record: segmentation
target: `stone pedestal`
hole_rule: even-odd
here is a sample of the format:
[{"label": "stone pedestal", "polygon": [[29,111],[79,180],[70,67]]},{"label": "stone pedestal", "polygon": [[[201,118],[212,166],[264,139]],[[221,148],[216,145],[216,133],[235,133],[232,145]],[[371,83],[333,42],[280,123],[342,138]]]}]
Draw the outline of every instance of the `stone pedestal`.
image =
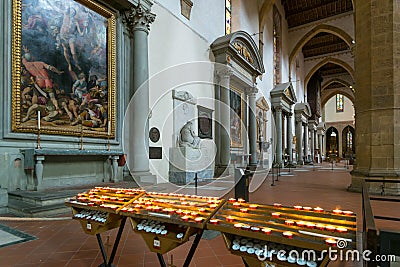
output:
[{"label": "stone pedestal", "polygon": [[7,189],[0,188],[0,214],[4,214],[8,212],[7,208],[8,202],[8,194]]},{"label": "stone pedestal", "polygon": [[214,155],[214,148],[204,142],[205,144],[201,143],[200,149],[195,149],[188,147],[182,147],[170,148],[169,153],[170,160],[169,163],[169,181],[175,184],[184,185],[194,181],[195,176],[197,172],[198,179],[209,179],[213,178],[214,174],[213,166],[214,164],[212,155]]}]

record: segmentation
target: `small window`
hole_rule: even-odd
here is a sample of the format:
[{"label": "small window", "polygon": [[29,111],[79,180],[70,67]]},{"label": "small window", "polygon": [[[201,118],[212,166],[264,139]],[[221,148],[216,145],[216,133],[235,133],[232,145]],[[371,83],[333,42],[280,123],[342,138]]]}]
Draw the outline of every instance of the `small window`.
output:
[{"label": "small window", "polygon": [[343,112],[344,110],[344,99],[343,95],[339,94],[337,94],[336,97],[336,112]]},{"label": "small window", "polygon": [[231,33],[231,0],[225,0],[225,33],[226,35]]}]

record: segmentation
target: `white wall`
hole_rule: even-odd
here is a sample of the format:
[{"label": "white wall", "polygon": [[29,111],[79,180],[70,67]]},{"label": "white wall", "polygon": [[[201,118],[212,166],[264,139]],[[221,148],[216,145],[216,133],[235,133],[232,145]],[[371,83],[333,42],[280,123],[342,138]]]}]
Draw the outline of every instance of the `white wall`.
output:
[{"label": "white wall", "polygon": [[[163,147],[163,158],[150,160],[150,171],[157,176],[159,182],[168,177],[169,163],[169,148],[175,145],[172,135],[173,131],[173,107],[172,90],[189,91],[198,101],[198,105],[214,110],[214,102],[209,100],[214,98],[214,89],[212,85],[203,83],[212,83],[213,79],[212,56],[210,45],[216,38],[224,34],[224,10],[217,17],[214,11],[208,13],[204,10],[210,9],[210,1],[194,1],[191,20],[189,21],[180,14],[179,1],[164,0],[154,4],[152,11],[158,16],[151,26],[149,38],[150,103],[151,117],[149,123],[149,128],[156,127],[160,130],[161,138],[157,143],[148,142],[150,146]],[[221,3],[215,3],[213,7],[218,7]],[[199,18],[201,12],[206,17]],[[193,83],[193,81],[201,81],[201,83]],[[197,125],[193,128],[197,130]],[[197,107],[195,112],[197,116]]]},{"label": "white wall", "polygon": [[345,95],[344,98],[344,111],[342,112],[336,112],[336,95],[335,95],[327,101],[324,108],[325,118],[325,122],[327,123],[331,122],[350,121],[354,120],[354,115],[355,113],[353,104]]},{"label": "white wall", "polygon": [[193,7],[192,7],[190,20],[186,19],[182,14],[181,16],[180,0],[156,0],[151,12],[158,14],[156,20],[162,21],[162,23],[167,23],[162,20],[157,11],[161,5],[170,15],[175,17],[180,22],[188,26],[191,30],[199,35],[209,43],[211,43],[217,38],[225,33],[225,0],[193,0]]}]

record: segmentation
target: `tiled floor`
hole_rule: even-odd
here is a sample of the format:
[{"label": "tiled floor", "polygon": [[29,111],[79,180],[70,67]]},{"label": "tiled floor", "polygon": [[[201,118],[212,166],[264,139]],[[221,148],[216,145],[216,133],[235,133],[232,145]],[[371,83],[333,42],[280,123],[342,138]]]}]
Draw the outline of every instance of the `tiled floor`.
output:
[{"label": "tiled floor", "polygon": [[[35,266],[50,266],[54,267],[63,266],[99,266],[102,262],[102,257],[95,236],[85,235],[81,229],[79,223],[70,219],[54,221],[24,221],[0,220],[0,223],[38,237],[33,241],[0,248],[0,266]],[[352,180],[348,170],[342,169],[329,170],[325,169],[308,167],[302,169],[306,171],[290,170],[295,176],[281,176],[274,187],[270,186],[271,180],[265,181],[250,197],[250,202],[261,203],[270,203],[279,202],[285,205],[293,205],[297,204],[314,206],[318,205],[326,209],[331,209],[339,206],[344,209],[354,210],[358,215],[358,225],[361,226],[361,195],[357,193],[352,193],[345,190]],[[159,266],[158,260],[155,254],[150,252],[139,235],[133,233],[129,223],[127,223],[114,261],[115,265],[120,267],[129,266],[144,266],[148,267]],[[190,266],[203,267],[223,266],[228,267],[244,266],[240,258],[229,254],[221,237],[210,240],[201,240]],[[170,263],[172,254],[174,265],[181,267],[192,242],[191,241],[163,256]],[[386,203],[373,204],[374,211],[382,215],[393,214],[393,210],[400,210],[396,206]],[[117,231],[113,230],[102,234],[106,249],[110,253]],[[379,223],[378,226],[395,229],[400,232],[400,223]],[[360,266],[359,264],[344,262],[335,262],[328,266]],[[227,197],[232,196],[230,192]]]}]

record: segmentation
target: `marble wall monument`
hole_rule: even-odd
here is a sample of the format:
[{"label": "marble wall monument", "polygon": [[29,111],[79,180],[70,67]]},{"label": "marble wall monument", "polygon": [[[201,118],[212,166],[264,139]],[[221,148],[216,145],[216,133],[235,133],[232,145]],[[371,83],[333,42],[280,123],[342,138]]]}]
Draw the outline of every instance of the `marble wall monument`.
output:
[{"label": "marble wall monument", "polygon": [[182,185],[187,184],[193,181],[197,172],[197,178],[203,179],[213,178],[213,160],[210,155],[214,154],[208,143],[201,140],[195,130],[195,122],[197,121],[196,110],[196,100],[189,92],[172,90],[172,94],[174,111],[173,112],[173,127],[174,131],[172,135],[174,147],[171,147],[169,153],[169,181],[175,184]]}]

